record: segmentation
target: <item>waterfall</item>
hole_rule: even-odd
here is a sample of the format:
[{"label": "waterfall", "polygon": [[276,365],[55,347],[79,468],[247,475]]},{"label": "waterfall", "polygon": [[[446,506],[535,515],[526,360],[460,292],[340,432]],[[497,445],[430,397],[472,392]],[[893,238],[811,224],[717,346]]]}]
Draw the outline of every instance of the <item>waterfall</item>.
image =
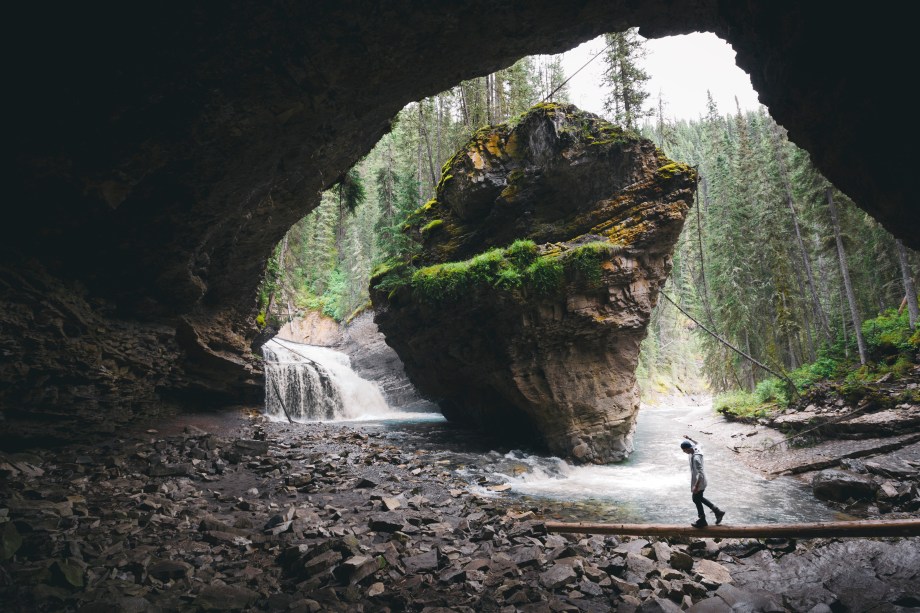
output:
[{"label": "waterfall", "polygon": [[297,343],[274,338],[261,347],[264,356],[266,391],[266,412],[270,418],[285,420],[285,407],[293,421],[318,421],[372,419],[386,419],[395,415],[384,399],[377,385],[359,377],[351,370],[349,357],[343,353],[327,348]]}]

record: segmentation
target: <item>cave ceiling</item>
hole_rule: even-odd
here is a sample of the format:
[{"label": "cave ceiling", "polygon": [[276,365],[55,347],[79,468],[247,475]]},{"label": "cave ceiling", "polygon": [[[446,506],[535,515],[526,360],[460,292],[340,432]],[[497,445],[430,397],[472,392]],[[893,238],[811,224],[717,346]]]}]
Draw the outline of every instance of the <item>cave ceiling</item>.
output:
[{"label": "cave ceiling", "polygon": [[[405,103],[442,90],[462,80],[506,66],[524,54],[562,51],[603,32],[639,25],[647,37],[709,30],[730,41],[768,109],[835,184],[911,246],[920,246],[915,206],[908,198],[906,140],[886,118],[895,82],[906,77],[897,22],[876,9],[850,13],[825,3],[618,1],[403,2],[176,3],[165,5],[67,5],[52,11],[18,8],[10,120],[14,175],[4,246],[39,258],[60,275],[74,277],[138,310],[154,302],[182,312],[199,303],[249,305],[266,255],[290,225],[316,205],[316,193],[330,185],[387,131],[389,121]],[[706,66],[687,66],[705,79]]]}]

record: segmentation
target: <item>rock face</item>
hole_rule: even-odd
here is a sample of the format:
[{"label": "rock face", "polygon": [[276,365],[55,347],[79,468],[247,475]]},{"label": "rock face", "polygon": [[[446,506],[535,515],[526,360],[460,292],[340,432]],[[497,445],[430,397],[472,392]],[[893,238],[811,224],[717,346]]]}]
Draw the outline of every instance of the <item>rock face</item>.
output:
[{"label": "rock face", "polygon": [[399,357],[387,343],[374,322],[372,313],[365,311],[357,316],[344,327],[343,334],[344,340],[340,349],[350,356],[352,369],[361,377],[377,383],[389,406],[400,407],[420,406],[425,403],[407,377],[404,367]]},{"label": "rock face", "polygon": [[283,325],[276,335],[281,339],[314,345],[330,347],[342,343],[344,339],[339,324],[332,318],[314,311],[309,311],[304,314]]},{"label": "rock face", "polygon": [[652,144],[570,105],[537,105],[513,127],[506,124],[481,130],[446,166],[435,198],[412,216],[408,229],[422,244],[411,264],[394,265],[378,273],[371,281],[377,324],[403,360],[407,373],[422,393],[438,401],[447,419],[480,426],[505,438],[530,440],[557,454],[584,462],[618,461],[630,454],[638,400],[634,372],[649,316],[671,266],[671,254],[691,203],[695,175],[689,167],[664,159]]}]

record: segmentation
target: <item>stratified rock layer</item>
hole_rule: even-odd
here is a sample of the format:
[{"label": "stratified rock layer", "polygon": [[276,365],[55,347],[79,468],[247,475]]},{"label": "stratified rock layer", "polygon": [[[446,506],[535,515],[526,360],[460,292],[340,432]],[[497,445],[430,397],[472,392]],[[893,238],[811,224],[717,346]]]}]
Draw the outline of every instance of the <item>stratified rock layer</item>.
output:
[{"label": "stratified rock layer", "polygon": [[371,279],[377,324],[403,360],[409,376],[423,393],[437,400],[448,419],[484,427],[499,436],[541,444],[551,452],[585,462],[619,461],[630,453],[638,403],[635,373],[641,341],[660,288],[671,269],[671,254],[692,200],[693,170],[664,158],[653,144],[570,105],[537,105],[513,127],[506,125],[481,130],[446,166],[435,198],[412,216],[407,229],[421,242],[421,251],[410,264],[391,266]]}]

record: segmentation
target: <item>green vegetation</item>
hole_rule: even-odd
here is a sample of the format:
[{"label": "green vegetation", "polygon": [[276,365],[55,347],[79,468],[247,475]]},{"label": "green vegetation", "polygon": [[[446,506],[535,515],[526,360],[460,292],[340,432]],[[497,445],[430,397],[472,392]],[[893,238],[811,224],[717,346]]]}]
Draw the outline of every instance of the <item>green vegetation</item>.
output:
[{"label": "green vegetation", "polygon": [[475,290],[488,287],[505,291],[520,291],[528,295],[549,296],[559,293],[567,279],[576,282],[583,279],[589,286],[600,281],[602,262],[609,258],[614,249],[609,243],[593,242],[568,251],[540,254],[537,245],[531,240],[518,240],[507,248],[494,248],[467,260],[429,266],[415,271],[409,282],[417,298],[431,302],[456,299]]},{"label": "green vegetation", "polygon": [[757,395],[743,390],[733,390],[719,395],[714,399],[713,407],[716,411],[731,417],[744,420],[757,419],[769,416],[771,407],[759,401]]},{"label": "green vegetation", "polygon": [[[851,338],[849,347],[840,339],[816,361],[802,366],[788,373],[799,394],[804,396],[813,386],[829,383],[835,385],[844,398],[854,403],[868,397],[884,404],[898,403],[877,395],[871,384],[888,375],[895,380],[905,375],[919,363],[920,349],[916,331],[910,329],[907,311],[898,314],[896,309],[889,309],[878,317],[866,320],[861,326],[872,361],[865,365],[859,365]],[[714,402],[714,408],[719,412],[739,418],[767,416],[771,409],[787,408],[794,398],[786,381],[773,377],[760,381],[753,392],[734,390],[718,395]],[[915,390],[909,390],[902,402],[915,402],[920,393]]]},{"label": "green vegetation", "polygon": [[430,302],[454,300],[472,292],[486,288],[502,291],[517,292],[522,296],[551,296],[559,293],[566,282],[580,284],[588,288],[596,287],[602,278],[602,266],[617,250],[617,246],[601,241],[591,242],[566,251],[554,251],[541,254],[537,245],[532,240],[518,240],[506,248],[494,248],[466,260],[434,265],[415,270],[409,275],[410,267],[387,264],[375,270],[370,284],[379,291],[390,291],[402,285],[410,286],[417,298]]},{"label": "green vegetation", "polygon": [[[454,178],[447,171],[454,156],[466,154],[458,149],[476,132],[486,140],[494,129],[490,127],[520,115],[559,87],[564,82],[560,56],[525,57],[510,67],[482,77],[463,82],[445,92],[408,105],[395,118],[392,129],[365,158],[344,174],[334,187],[322,194],[319,205],[289,231],[268,260],[257,300],[258,309],[267,323],[278,323],[306,310],[318,310],[342,322],[367,303],[369,282],[373,272],[378,275],[376,286],[392,291],[404,284],[414,271],[409,264],[418,248],[407,228],[414,228],[426,237],[448,229],[432,210],[439,205],[433,198],[437,184],[445,185]],[[496,284],[509,288],[521,285],[517,269],[498,269]],[[546,285],[542,269],[532,271],[537,286]],[[552,96],[555,101],[565,101],[568,90],[564,86]],[[389,275],[373,270],[382,263],[393,269]]]}]

